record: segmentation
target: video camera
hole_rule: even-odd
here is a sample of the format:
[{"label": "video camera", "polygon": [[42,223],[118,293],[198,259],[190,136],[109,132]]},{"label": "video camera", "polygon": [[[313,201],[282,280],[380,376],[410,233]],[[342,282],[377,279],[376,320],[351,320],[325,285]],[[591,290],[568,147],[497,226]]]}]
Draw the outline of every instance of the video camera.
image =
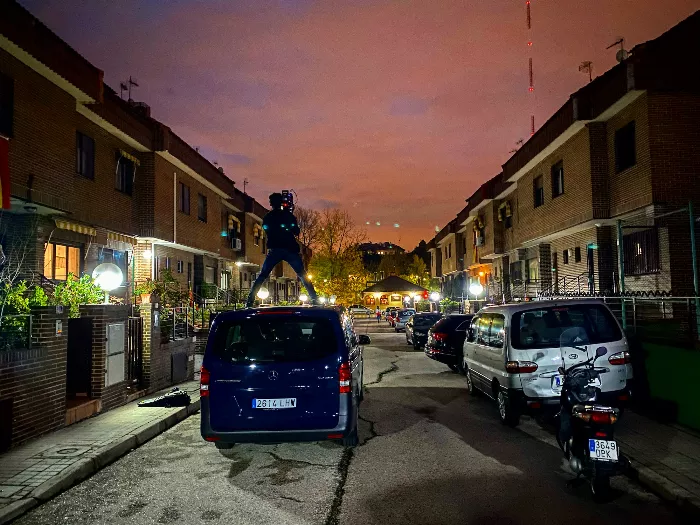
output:
[{"label": "video camera", "polygon": [[281,190],[282,200],[282,209],[292,212],[294,211],[294,198],[292,190]]}]

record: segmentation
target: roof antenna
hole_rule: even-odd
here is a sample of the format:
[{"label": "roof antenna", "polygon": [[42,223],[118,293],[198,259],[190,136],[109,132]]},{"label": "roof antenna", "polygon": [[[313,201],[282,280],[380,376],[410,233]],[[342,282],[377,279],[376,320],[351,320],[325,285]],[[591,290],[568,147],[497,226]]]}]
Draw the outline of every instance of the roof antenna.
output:
[{"label": "roof antenna", "polygon": [[589,84],[592,80],[592,62],[590,61],[584,61],[580,64],[579,68],[579,72],[587,72],[589,75]]},{"label": "roof antenna", "polygon": [[139,87],[137,81],[130,76],[128,81],[120,82],[120,86],[121,96],[123,100],[123,92],[128,90],[128,101],[133,102],[131,95],[131,91],[132,87]]},{"label": "roof antenna", "polygon": [[246,188],[249,182],[247,178],[244,178],[243,185],[244,191],[243,189],[244,195],[247,195]]},{"label": "roof antenna", "polygon": [[123,97],[124,91],[128,91],[128,87],[126,82],[120,82],[120,97],[123,101]]},{"label": "roof antenna", "polygon": [[625,50],[624,45],[624,38],[619,36],[618,40],[605,49],[609,49],[614,47],[620,44],[620,49],[616,53],[616,60],[620,63],[629,57],[629,52]]},{"label": "roof antenna", "polygon": [[516,147],[513,149],[508,152],[510,153],[516,153],[520,147],[521,146],[522,146],[524,141],[521,137],[516,143]]}]

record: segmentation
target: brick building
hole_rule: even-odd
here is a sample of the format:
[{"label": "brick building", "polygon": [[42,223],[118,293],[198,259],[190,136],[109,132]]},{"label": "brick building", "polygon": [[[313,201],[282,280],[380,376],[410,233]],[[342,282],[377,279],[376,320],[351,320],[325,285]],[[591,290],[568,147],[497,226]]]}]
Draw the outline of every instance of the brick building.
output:
[{"label": "brick building", "polygon": [[[485,183],[467,201],[467,206],[431,242],[432,276],[442,278],[444,294],[459,298],[464,288],[451,286],[456,278],[467,284],[479,278],[491,300],[505,300],[545,294],[615,293],[621,290],[620,266],[624,267],[625,291],[666,291],[680,296],[693,294],[688,203],[700,204],[700,187],[697,182],[700,153],[700,74],[679,57],[677,50],[700,51],[696,35],[700,29],[700,11],[656,39],[634,47],[630,57],[570,96],[564,105],[503,165],[501,174]],[[622,232],[621,251],[618,246],[618,231]],[[458,266],[463,253],[464,267]]]}]

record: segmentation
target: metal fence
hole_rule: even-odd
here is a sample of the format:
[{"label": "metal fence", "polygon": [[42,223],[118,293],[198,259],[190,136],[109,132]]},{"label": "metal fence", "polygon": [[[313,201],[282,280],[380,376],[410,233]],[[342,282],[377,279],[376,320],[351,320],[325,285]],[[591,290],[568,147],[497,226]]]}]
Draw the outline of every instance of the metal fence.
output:
[{"label": "metal fence", "polygon": [[193,332],[194,322],[193,314],[195,309],[188,307],[167,307],[161,310],[161,338],[164,340],[171,340],[171,341],[183,339],[191,336]]},{"label": "metal fence", "polygon": [[130,387],[139,387],[142,381],[143,361],[143,317],[129,317],[128,322],[127,357],[127,379]]},{"label": "metal fence", "polygon": [[29,314],[20,314],[16,315],[4,315],[0,321],[0,351],[6,351],[18,349],[26,349],[31,348],[32,316]]},{"label": "metal fence", "polygon": [[646,342],[692,349],[696,348],[700,349],[698,325],[698,297],[675,297],[664,294],[655,297],[650,294],[640,294],[630,296],[576,295],[550,295],[545,299],[589,299],[593,296],[605,303],[620,322],[627,333],[636,337],[642,342]]}]

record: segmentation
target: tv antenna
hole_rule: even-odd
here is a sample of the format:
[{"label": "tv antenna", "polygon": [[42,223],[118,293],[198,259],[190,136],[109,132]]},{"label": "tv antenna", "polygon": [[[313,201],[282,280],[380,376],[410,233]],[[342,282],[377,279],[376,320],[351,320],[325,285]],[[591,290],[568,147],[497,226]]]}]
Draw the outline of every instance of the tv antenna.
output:
[{"label": "tv antenna", "polygon": [[127,81],[120,82],[120,96],[123,100],[124,91],[128,91],[128,100],[130,101],[132,100],[131,93],[132,86],[135,87],[139,87],[137,81],[130,76]]},{"label": "tv antenna", "polygon": [[516,153],[520,147],[521,146],[523,145],[524,141],[522,138],[517,141],[516,142],[516,147],[513,149],[508,152],[510,153]]},{"label": "tv antenna", "polygon": [[247,178],[244,178],[243,185],[244,191],[244,195],[247,195],[246,188],[249,182]]},{"label": "tv antenna", "polygon": [[586,73],[587,72],[589,76],[589,82],[593,81],[592,80],[592,69],[593,69],[591,61],[584,61],[580,64],[579,69],[579,71],[582,72]]},{"label": "tv antenna", "polygon": [[629,57],[629,53],[624,47],[624,37],[620,37],[618,40],[605,49],[610,49],[618,45],[621,47],[616,53],[616,60],[620,63]]}]

